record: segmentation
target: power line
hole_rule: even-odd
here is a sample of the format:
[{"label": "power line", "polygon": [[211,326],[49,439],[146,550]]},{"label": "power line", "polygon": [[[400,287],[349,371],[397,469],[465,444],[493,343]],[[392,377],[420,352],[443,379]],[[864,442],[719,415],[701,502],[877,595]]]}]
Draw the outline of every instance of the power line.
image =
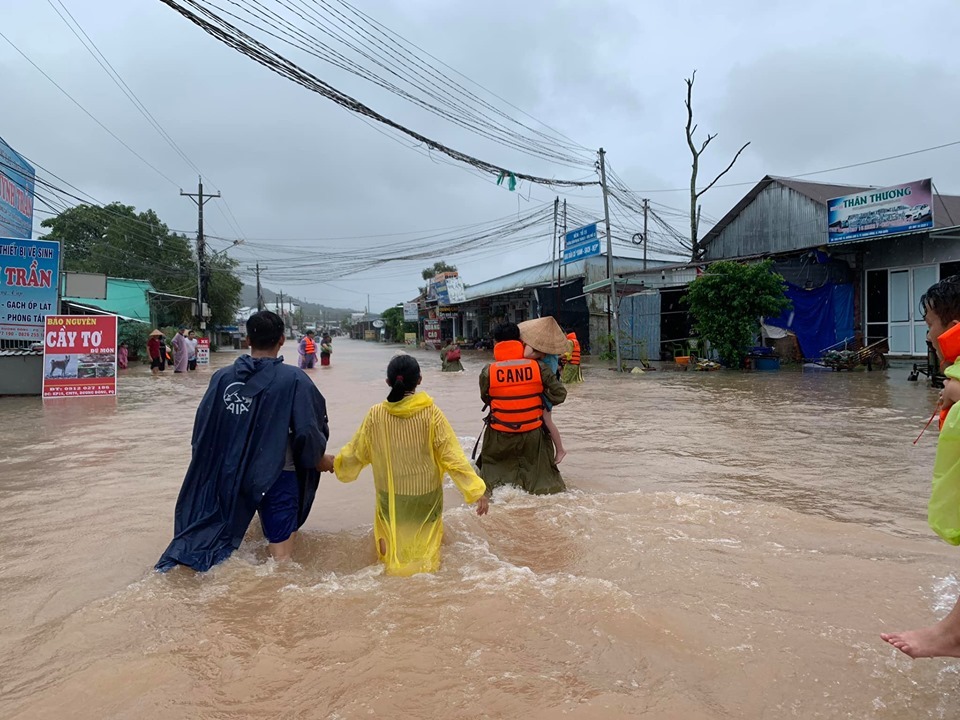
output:
[{"label": "power line", "polygon": [[32,60],[0,30],[0,38],[4,39],[8,44],[49,81],[84,113],[126,149],[161,177],[172,185],[176,187],[177,183],[170,178],[132,148],[90,112]]},{"label": "power line", "polygon": [[560,180],[511,171],[449,147],[412,130],[388,118],[333,87],[229,23],[194,0],[179,0],[193,7],[209,19],[205,19],[173,0],[159,0],[212,36],[274,72],[356,113],[398,130],[420,142],[458,161],[478,168],[488,173],[548,185],[581,187],[598,183]]}]

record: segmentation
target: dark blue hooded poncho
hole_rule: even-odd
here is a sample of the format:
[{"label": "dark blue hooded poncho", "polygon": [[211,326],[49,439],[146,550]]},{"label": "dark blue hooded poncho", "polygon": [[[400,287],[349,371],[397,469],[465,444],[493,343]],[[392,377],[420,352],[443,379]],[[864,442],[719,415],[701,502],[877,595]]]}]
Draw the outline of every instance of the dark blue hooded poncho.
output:
[{"label": "dark blue hooded poncho", "polygon": [[325,452],[329,433],[325,401],[319,390],[303,371],[273,358],[252,358],[246,354],[215,374],[197,411],[192,441],[192,459],[176,504],[174,538],[155,567],[164,572],[181,563],[201,572],[226,559],[240,544],[262,498],[283,471],[288,441],[292,448],[300,489],[298,528],[306,521],[320,480],[315,468]]}]

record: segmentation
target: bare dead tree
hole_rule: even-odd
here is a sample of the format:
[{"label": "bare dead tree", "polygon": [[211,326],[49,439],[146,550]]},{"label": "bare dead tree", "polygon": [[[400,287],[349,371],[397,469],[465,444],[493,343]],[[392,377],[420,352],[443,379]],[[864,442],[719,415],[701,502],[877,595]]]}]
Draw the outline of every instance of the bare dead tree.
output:
[{"label": "bare dead tree", "polygon": [[701,190],[697,191],[697,185],[700,157],[717,134],[708,134],[697,150],[694,140],[694,135],[698,127],[693,121],[692,92],[696,75],[695,69],[691,77],[685,80],[687,86],[686,105],[688,117],[686,127],[686,139],[692,155],[692,168],[690,188],[690,237],[692,248],[692,260],[697,261],[702,259],[704,251],[699,239],[700,207],[699,198],[710,189],[726,174],[730,171],[741,154],[749,146],[750,142],[745,143],[738,151],[726,168]]}]

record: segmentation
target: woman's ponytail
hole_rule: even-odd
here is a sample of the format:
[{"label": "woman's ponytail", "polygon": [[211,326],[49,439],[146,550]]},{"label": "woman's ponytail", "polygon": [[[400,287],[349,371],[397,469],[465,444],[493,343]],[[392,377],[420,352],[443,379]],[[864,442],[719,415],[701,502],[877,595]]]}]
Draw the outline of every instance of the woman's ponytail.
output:
[{"label": "woman's ponytail", "polygon": [[421,377],[420,366],[416,359],[409,355],[402,354],[394,357],[390,362],[387,369],[387,379],[391,389],[386,401],[393,403],[400,401],[409,393],[414,392],[419,384]]}]

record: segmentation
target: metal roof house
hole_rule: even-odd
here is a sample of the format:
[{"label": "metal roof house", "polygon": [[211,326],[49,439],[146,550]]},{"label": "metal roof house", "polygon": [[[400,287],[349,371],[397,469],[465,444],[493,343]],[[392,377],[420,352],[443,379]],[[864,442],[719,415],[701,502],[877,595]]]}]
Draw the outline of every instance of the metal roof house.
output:
[{"label": "metal roof house", "polygon": [[[585,352],[590,352],[591,343],[610,332],[608,325],[608,295],[585,292],[584,287],[607,278],[607,262],[605,254],[561,265],[556,262],[548,262],[519,270],[466,287],[464,302],[441,309],[441,319],[455,323],[445,335],[450,335],[454,329],[462,329],[461,336],[469,340],[491,337],[494,327],[501,322],[517,322],[543,316],[555,316],[564,328],[576,332]],[[643,271],[645,265],[651,277],[661,277],[661,267],[673,266],[665,261],[613,256],[614,275],[632,274]]]},{"label": "metal roof house", "polygon": [[[827,282],[852,285],[851,328],[867,343],[888,338],[892,355],[926,356],[926,326],[919,312],[919,297],[937,280],[960,272],[960,197],[940,194],[931,182],[930,203],[911,208],[926,221],[932,219],[932,227],[884,233],[882,215],[873,219],[876,230],[850,234],[847,240],[839,230],[847,227],[847,220],[831,219],[827,203],[832,200],[862,193],[874,198],[884,195],[878,187],[841,185],[767,176],[749,191],[703,238],[706,262],[728,259],[774,258],[782,263],[790,285],[809,291],[817,290]],[[901,210],[888,211],[910,218],[909,199]],[[848,274],[848,280],[837,279],[838,270]]]}]

